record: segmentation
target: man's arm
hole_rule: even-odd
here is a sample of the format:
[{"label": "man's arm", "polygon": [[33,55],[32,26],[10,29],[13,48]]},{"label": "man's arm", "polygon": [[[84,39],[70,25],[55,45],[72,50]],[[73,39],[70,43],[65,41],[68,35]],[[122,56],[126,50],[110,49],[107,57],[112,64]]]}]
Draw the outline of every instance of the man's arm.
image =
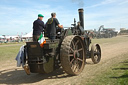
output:
[{"label": "man's arm", "polygon": [[58,24],[59,29],[60,28],[63,28],[63,25]]},{"label": "man's arm", "polygon": [[58,20],[56,18],[56,24],[59,28],[63,28],[63,25],[60,25]]},{"label": "man's arm", "polygon": [[43,26],[42,33],[44,31],[45,27],[45,25],[43,21],[42,22],[42,28]]},{"label": "man's arm", "polygon": [[33,30],[35,25],[35,20],[33,23]]},{"label": "man's arm", "polygon": [[43,27],[44,29],[45,25],[44,27],[44,22],[43,21],[39,21],[39,25]]},{"label": "man's arm", "polygon": [[41,32],[43,32],[45,25],[44,27],[44,22],[42,21],[38,21],[38,23],[41,27],[40,26]]},{"label": "man's arm", "polygon": [[45,28],[45,25],[43,21],[42,22],[42,27]]}]

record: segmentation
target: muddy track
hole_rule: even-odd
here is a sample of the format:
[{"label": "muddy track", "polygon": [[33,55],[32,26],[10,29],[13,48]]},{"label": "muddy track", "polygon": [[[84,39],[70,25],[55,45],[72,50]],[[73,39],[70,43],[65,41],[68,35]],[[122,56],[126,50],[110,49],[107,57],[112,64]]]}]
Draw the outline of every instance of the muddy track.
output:
[{"label": "muddy track", "polygon": [[125,57],[122,55],[127,54],[128,54],[128,41],[124,42],[121,42],[113,44],[101,44],[102,52],[102,58],[100,63],[94,65],[90,59],[87,60],[87,63],[82,73],[78,76],[70,76],[63,72],[62,69],[58,70],[55,71],[49,74],[36,74],[26,75],[24,71],[21,67],[19,68],[16,67],[16,61],[12,62],[7,61],[6,63],[2,64],[0,63],[1,64],[0,69],[0,84],[27,84],[44,85],[66,85],[79,84],[84,80],[85,82],[94,77],[98,74],[103,72],[112,65],[121,61],[125,60],[127,58],[128,60],[128,57]]}]

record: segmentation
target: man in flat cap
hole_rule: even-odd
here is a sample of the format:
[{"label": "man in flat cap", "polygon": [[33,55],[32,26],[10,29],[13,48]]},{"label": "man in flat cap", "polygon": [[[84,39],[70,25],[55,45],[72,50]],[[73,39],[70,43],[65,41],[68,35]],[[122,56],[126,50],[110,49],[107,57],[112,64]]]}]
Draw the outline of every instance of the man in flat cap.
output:
[{"label": "man in flat cap", "polygon": [[33,22],[33,41],[38,41],[39,38],[41,34],[42,31],[43,33],[44,26],[44,22],[42,21],[44,16],[42,14],[38,14],[38,19]]},{"label": "man in flat cap", "polygon": [[56,34],[57,26],[59,28],[63,28],[63,25],[60,25],[60,24],[57,18],[56,17],[56,13],[51,13],[51,18],[49,18],[46,24],[46,31],[49,39],[51,39],[51,41],[55,41],[53,40],[56,38]]}]

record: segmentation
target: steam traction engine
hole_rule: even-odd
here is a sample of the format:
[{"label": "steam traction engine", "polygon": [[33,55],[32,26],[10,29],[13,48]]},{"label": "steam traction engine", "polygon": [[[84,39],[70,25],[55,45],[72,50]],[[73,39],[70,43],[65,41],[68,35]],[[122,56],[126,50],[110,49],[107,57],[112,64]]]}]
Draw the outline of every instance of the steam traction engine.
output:
[{"label": "steam traction engine", "polygon": [[61,67],[62,67],[65,72],[70,75],[77,75],[81,73],[85,66],[87,57],[88,58],[91,58],[94,63],[95,64],[99,63],[101,58],[101,50],[99,44],[92,45],[91,50],[89,50],[89,48],[91,41],[89,37],[88,37],[84,31],[84,18],[83,9],[79,9],[79,17],[80,21],[76,26],[76,22],[74,19],[74,22],[73,27],[67,28],[69,29],[61,30],[63,31],[58,30],[57,33],[56,39],[52,43],[50,39],[46,39],[46,43],[43,48],[41,48],[38,42],[26,42],[25,51],[26,49],[27,54],[26,59],[26,63],[30,69],[29,69],[31,73],[49,73]]}]

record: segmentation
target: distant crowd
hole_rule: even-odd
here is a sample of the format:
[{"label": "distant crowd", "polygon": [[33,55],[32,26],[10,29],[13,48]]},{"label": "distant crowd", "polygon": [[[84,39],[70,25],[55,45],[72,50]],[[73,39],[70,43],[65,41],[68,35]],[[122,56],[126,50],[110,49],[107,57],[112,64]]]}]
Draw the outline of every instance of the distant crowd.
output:
[{"label": "distant crowd", "polygon": [[11,38],[0,38],[0,43],[6,43],[19,42],[17,43],[22,42],[27,42],[32,41],[32,38],[26,38],[18,37],[14,38],[10,37]]}]

